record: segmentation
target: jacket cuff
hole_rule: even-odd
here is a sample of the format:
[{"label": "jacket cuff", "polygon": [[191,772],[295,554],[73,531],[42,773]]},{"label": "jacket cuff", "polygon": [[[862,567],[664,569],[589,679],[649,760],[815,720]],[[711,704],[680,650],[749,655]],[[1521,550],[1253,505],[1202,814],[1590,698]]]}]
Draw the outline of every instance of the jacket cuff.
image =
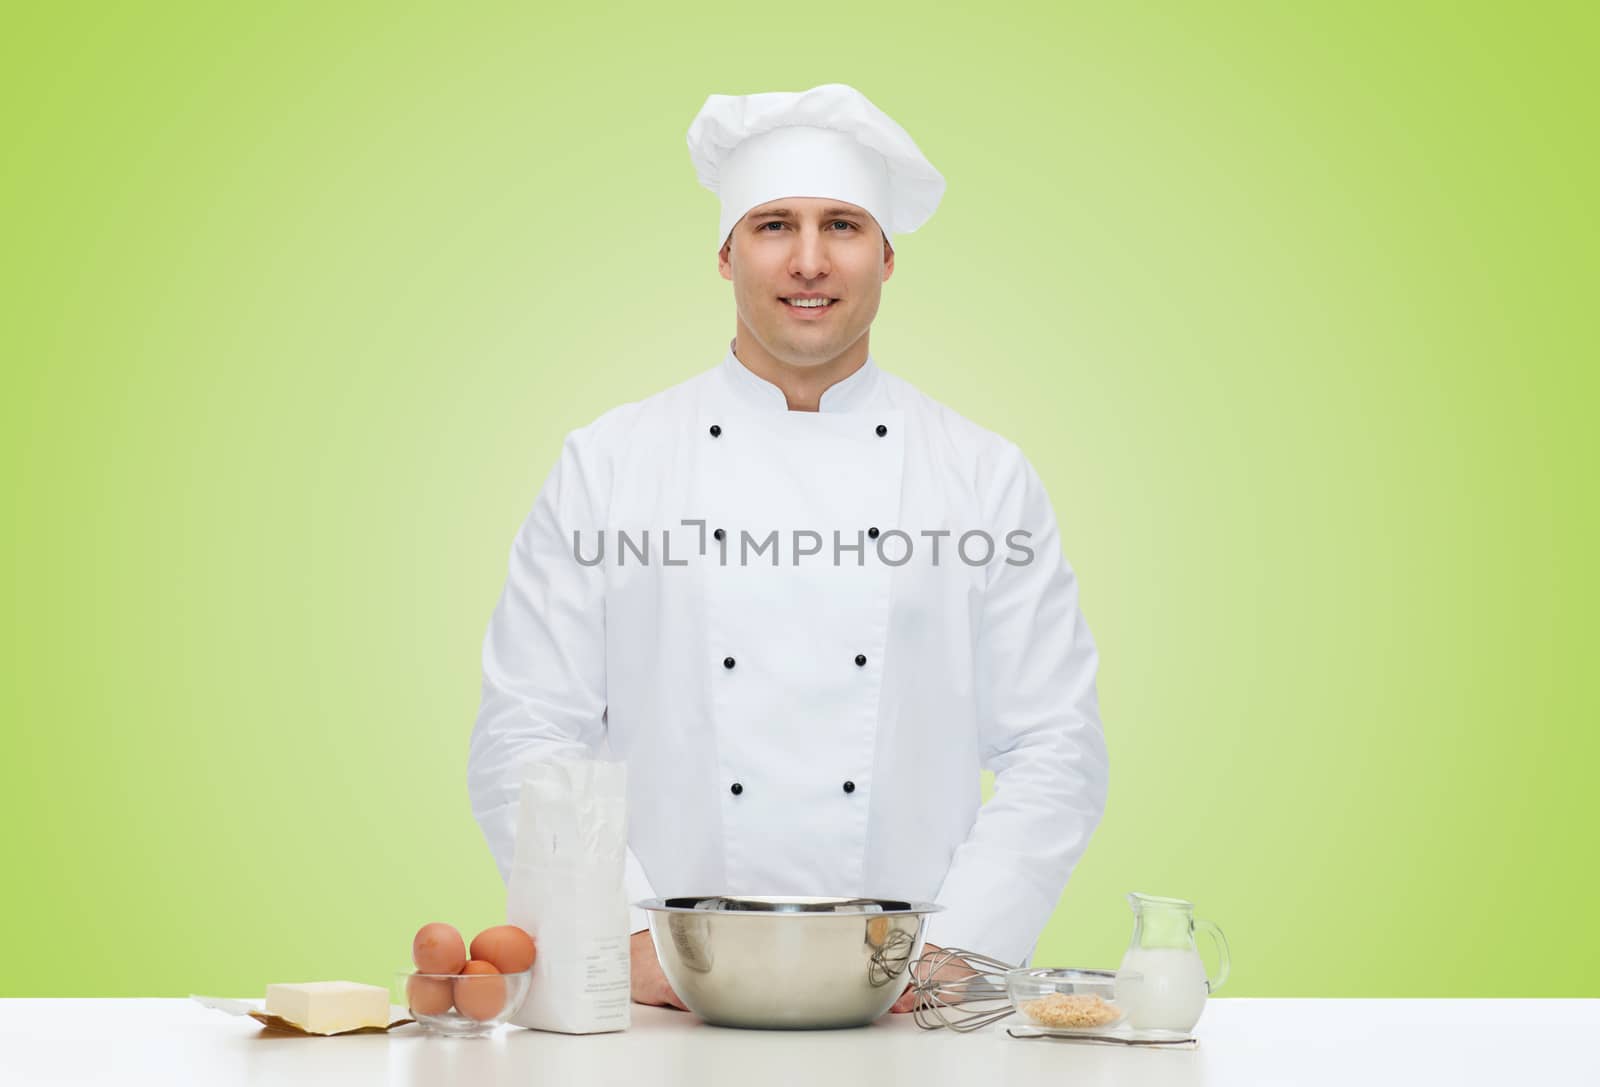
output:
[{"label": "jacket cuff", "polygon": [[1028,964],[1041,933],[1061,896],[1044,889],[991,852],[966,846],[960,849],[935,900],[946,909],[929,917],[923,941],[942,948],[955,947],[986,955],[1017,967]]},{"label": "jacket cuff", "polygon": [[639,901],[652,898],[655,894],[633,849],[630,845],[626,852],[624,882],[628,900],[629,926],[630,935],[650,928],[648,913],[633,904]]}]

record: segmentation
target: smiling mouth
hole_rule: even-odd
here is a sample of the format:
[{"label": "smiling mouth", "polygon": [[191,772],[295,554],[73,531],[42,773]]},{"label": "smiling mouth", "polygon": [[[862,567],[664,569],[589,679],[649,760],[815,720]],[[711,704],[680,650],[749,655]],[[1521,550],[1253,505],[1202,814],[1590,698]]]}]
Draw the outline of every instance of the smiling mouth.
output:
[{"label": "smiling mouth", "polygon": [[838,301],[838,299],[814,299],[794,300],[784,297],[779,297],[781,302],[793,309],[802,310],[822,310],[830,307]]}]

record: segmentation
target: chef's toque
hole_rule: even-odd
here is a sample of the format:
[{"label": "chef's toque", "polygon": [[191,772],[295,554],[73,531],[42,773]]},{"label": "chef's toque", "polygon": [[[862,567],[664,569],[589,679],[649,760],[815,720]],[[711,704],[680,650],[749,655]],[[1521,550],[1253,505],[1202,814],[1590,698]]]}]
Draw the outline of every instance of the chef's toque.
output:
[{"label": "chef's toque", "polygon": [[721,198],[718,249],[744,214],[765,202],[788,197],[831,198],[857,205],[872,215],[888,240],[895,234],[913,232],[932,216],[945,190],[945,181],[902,128],[854,88],[843,84],[824,84],[802,92],[770,92],[742,96],[710,95],[688,129],[687,143],[700,184]]}]

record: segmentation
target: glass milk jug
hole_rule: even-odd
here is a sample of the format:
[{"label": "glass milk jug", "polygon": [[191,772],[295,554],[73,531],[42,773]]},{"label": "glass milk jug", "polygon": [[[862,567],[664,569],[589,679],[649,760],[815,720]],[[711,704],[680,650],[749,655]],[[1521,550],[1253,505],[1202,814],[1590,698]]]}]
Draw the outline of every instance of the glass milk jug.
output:
[{"label": "glass milk jug", "polygon": [[[1228,977],[1230,960],[1227,942],[1217,924],[1194,918],[1192,902],[1133,893],[1127,896],[1135,916],[1132,938],[1116,982],[1116,999],[1127,1011],[1132,1028],[1189,1032],[1200,1018],[1207,996],[1221,987]],[[1219,974],[1214,980],[1209,978],[1193,937],[1197,927],[1211,934],[1220,955]]]}]

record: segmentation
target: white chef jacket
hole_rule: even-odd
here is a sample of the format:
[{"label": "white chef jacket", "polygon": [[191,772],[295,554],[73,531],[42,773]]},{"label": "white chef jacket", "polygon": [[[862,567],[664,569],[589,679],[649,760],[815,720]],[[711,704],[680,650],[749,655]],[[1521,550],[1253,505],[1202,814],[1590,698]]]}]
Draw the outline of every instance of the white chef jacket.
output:
[{"label": "white chef jacket", "polygon": [[[925,939],[1025,963],[1103,813],[1109,772],[1094,683],[1098,657],[1044,487],[1018,448],[878,368],[873,361],[823,392],[818,413],[789,411],[783,391],[742,365],[730,348],[720,366],[573,430],[511,547],[509,574],[484,638],[482,701],[469,746],[470,802],[505,879],[510,877],[522,761],[550,757],[611,757],[627,762],[628,846],[625,877],[630,903],[651,897],[729,894],[857,895],[938,902]],[[980,807],[979,768],[995,772],[995,794]],[[631,910],[633,931],[648,927],[645,913]]]}]

